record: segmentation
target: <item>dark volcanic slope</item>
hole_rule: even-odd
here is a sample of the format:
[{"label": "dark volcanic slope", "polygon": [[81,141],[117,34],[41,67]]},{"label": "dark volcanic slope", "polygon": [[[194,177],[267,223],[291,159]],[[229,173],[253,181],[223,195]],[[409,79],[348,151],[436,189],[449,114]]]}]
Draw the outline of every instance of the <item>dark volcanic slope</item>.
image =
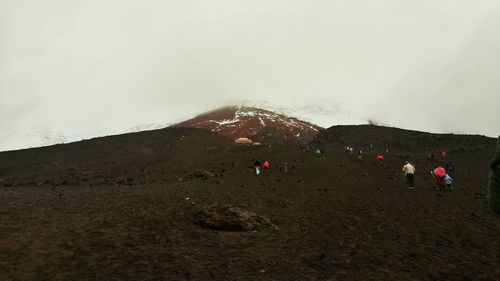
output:
[{"label": "dark volcanic slope", "polygon": [[208,129],[234,140],[241,137],[245,137],[250,138],[256,141],[274,144],[281,144],[287,142],[309,142],[322,128],[313,124],[280,114],[257,108],[241,106],[229,106],[202,114],[190,120],[185,121],[173,126],[176,127],[191,127]]},{"label": "dark volcanic slope", "polygon": [[[374,151],[367,151],[362,162],[334,148],[319,158],[294,146],[237,146],[210,131],[178,128],[97,139],[73,144],[5,153],[0,153],[0,181],[14,186],[0,188],[0,280],[218,280],[319,280],[478,280],[489,281],[500,280],[500,218],[490,215],[485,208],[485,192],[487,183],[489,154],[481,150],[468,150],[448,156],[456,165],[454,191],[438,195],[432,188],[433,180],[429,173],[433,163],[426,160],[425,153],[414,153],[421,145],[407,147],[410,151],[392,152],[382,164],[374,160]],[[203,229],[193,222],[195,212],[214,204],[239,206],[268,218],[279,227],[280,231],[244,232],[228,232]],[[410,157],[417,166],[416,189],[408,190],[400,172],[403,161]],[[254,158],[270,160],[272,170],[267,174],[256,176],[252,168]],[[296,159],[297,172],[285,174],[279,170],[279,163]],[[472,137],[470,147],[481,147],[484,139]],[[342,136],[350,140],[364,135],[362,129],[359,136]]]},{"label": "dark volcanic slope", "polygon": [[314,146],[323,146],[336,145],[338,146],[351,145],[357,149],[366,150],[373,144],[374,150],[384,151],[386,147],[391,151],[414,152],[424,152],[445,150],[451,152],[463,152],[467,151],[472,152],[485,151],[492,152],[495,145],[495,139],[477,135],[434,134],[423,132],[407,130],[397,128],[369,125],[360,125],[358,126],[334,126],[322,131],[311,144]]},{"label": "dark volcanic slope", "polygon": [[208,130],[192,128],[168,128],[164,129],[97,138],[89,140],[60,145],[0,153],[0,186],[43,186],[66,185],[70,186],[104,184],[143,183],[170,177],[173,175],[166,171],[173,171],[177,169],[177,163],[191,162],[197,153],[205,153],[220,145],[226,145],[232,142],[223,137]]}]

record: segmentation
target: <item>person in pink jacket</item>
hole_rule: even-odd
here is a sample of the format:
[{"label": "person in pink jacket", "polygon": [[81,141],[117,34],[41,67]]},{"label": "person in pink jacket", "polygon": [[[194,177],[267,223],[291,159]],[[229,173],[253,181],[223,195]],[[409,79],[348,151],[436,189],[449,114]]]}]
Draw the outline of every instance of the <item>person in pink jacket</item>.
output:
[{"label": "person in pink jacket", "polygon": [[263,162],[263,170],[265,171],[269,170],[270,166],[269,160],[268,162],[267,160]]},{"label": "person in pink jacket", "polygon": [[439,166],[437,167],[436,167],[432,173],[434,176],[436,180],[436,189],[439,191],[443,191],[445,186],[444,177],[445,179],[446,174],[447,174],[445,169],[443,167]]}]

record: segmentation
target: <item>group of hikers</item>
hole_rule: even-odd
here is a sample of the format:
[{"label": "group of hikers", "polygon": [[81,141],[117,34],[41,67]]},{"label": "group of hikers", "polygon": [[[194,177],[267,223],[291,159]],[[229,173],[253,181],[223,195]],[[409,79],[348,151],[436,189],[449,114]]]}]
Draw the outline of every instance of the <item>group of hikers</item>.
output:
[{"label": "group of hikers", "polygon": [[[454,169],[451,163],[447,161],[448,154],[446,150],[442,150],[441,153],[442,165],[435,165],[433,170],[429,173],[434,177],[435,181],[435,187],[437,191],[447,191],[451,192],[453,189],[453,178],[448,173]],[[416,168],[414,164],[410,161],[406,161],[402,169],[402,171],[406,177],[408,185],[408,189],[415,189],[415,176]],[[354,151],[353,145],[348,145],[344,147],[345,152],[353,157]],[[379,163],[383,163],[385,158],[383,153],[377,153],[375,156]],[[434,152],[428,152],[428,160],[434,165]],[[363,153],[360,149],[358,155],[358,160],[362,160]],[[384,150],[387,155],[389,152],[389,148],[386,146]],[[370,150],[373,150],[373,145],[370,143]],[[499,191],[499,206],[500,204],[500,189]]]},{"label": "group of hikers", "polygon": [[[496,152],[490,166],[491,171],[489,176],[488,193],[487,197],[490,210],[496,214],[500,214],[500,136],[497,141]],[[453,168],[447,160],[447,152],[442,150],[441,155],[442,161],[445,168],[440,165],[435,165],[434,170],[430,172],[435,179],[435,186],[437,191],[453,191],[453,179],[447,172],[447,170],[453,170]],[[411,161],[406,161],[402,169],[402,171],[407,179],[409,189],[415,188],[415,178],[416,168]],[[268,160],[263,161],[255,160],[255,171],[257,175],[261,173],[261,171],[268,171],[270,168],[270,164]],[[284,173],[288,173],[288,162],[284,161],[280,168]],[[434,163],[434,153],[430,152],[428,154],[428,160]],[[352,155],[353,150],[352,146],[346,146],[345,148],[346,152]],[[296,166],[296,161],[294,160],[292,164],[292,171],[295,172]],[[383,155],[381,153],[375,157],[380,160],[383,160]],[[323,153],[320,149],[318,153]],[[361,156],[362,152],[359,153]],[[307,146],[307,151],[309,150]]]},{"label": "group of hikers", "polygon": [[[447,161],[447,152],[444,150],[440,152],[443,165],[446,165]],[[432,152],[429,152],[427,156],[428,160],[432,163],[434,162],[434,152],[430,151]]]},{"label": "group of hikers", "polygon": [[[355,152],[354,147],[351,145],[346,145],[348,146],[344,146],[344,148],[345,152],[351,156],[357,155],[357,159],[361,161],[362,161],[363,157],[363,151],[361,150],[357,150],[356,154]],[[375,156],[379,163],[383,163],[383,162],[385,158],[383,153],[377,153]],[[387,155],[389,153],[389,149],[386,146],[384,150]],[[373,150],[373,144],[370,144],[370,150]]]},{"label": "group of hikers", "polygon": [[[270,169],[270,162],[267,160],[261,162],[260,160],[255,160],[254,165],[256,175],[260,175],[262,173],[267,173]],[[288,163],[289,162],[285,161],[280,165],[280,169],[284,174],[288,173]],[[291,167],[292,172],[295,173],[297,164],[296,165],[296,160],[293,160]]]},{"label": "group of hikers", "polygon": [[[434,176],[435,180],[435,187],[438,192],[444,191],[452,191],[452,187],[453,181],[452,177],[446,172],[446,169],[440,166],[436,166],[434,170],[429,173]],[[409,189],[413,189],[415,181],[414,179],[416,170],[415,166],[409,161],[406,161],[404,167],[403,165],[402,171],[406,176],[409,187]]]}]

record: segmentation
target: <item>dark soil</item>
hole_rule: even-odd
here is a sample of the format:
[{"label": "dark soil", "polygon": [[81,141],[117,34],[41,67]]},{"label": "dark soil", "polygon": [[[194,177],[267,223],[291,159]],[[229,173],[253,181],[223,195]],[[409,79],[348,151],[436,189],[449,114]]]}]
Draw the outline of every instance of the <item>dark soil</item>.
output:
[{"label": "dark soil", "polygon": [[[480,138],[466,151],[449,152],[449,159],[455,163],[453,192],[439,193],[433,189],[433,180],[429,173],[433,166],[426,158],[425,148],[413,147],[386,155],[385,163],[375,161],[375,151],[366,150],[361,161],[331,146],[319,157],[293,146],[238,146],[207,131],[180,128],[111,137],[46,148],[0,153],[0,193],[0,280],[500,280],[500,218],[489,214],[485,207],[490,139]],[[214,205],[237,206],[267,218],[278,226],[280,230],[242,231],[224,231],[208,229],[194,223],[197,212]],[[400,170],[409,157],[417,166],[416,189],[408,190]],[[271,170],[258,176],[254,174],[253,163],[256,158],[271,161]],[[284,174],[277,163],[289,161],[289,173]],[[351,138],[361,145],[367,139],[358,133]],[[290,170],[294,159],[297,164],[296,173]]]}]

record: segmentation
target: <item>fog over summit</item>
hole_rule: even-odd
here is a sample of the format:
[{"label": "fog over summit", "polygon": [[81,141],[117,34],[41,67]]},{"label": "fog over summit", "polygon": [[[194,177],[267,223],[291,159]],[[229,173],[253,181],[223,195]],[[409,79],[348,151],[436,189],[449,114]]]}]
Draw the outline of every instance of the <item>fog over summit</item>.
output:
[{"label": "fog over summit", "polygon": [[500,39],[497,35],[500,24],[500,3],[495,0],[463,1],[430,1],[405,2],[392,0],[374,1],[169,1],[126,2],[120,1],[4,0],[0,9],[0,150],[40,145],[34,141],[49,132],[61,139],[85,138],[121,132],[138,126],[176,123],[221,106],[253,101],[259,101],[293,110],[307,105],[322,113],[321,121],[312,114],[305,120],[327,127],[341,122],[332,117],[331,121],[323,113],[336,107],[354,120],[371,120],[397,127],[435,132],[453,132],[497,136],[500,132],[497,114],[500,103]]}]

